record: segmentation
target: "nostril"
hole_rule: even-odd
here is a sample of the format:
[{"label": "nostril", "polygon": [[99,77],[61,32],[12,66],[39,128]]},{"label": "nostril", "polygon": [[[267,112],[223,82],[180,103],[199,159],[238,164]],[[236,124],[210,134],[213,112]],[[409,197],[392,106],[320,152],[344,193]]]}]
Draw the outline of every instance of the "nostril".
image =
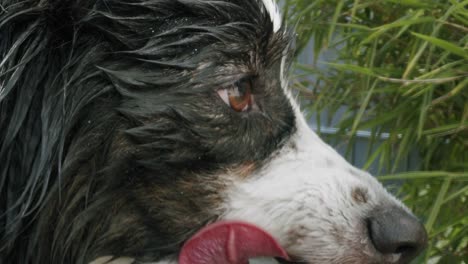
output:
[{"label": "nostril", "polygon": [[401,254],[403,259],[412,259],[421,251],[426,247],[427,241],[427,235],[423,225],[412,215],[401,209],[394,209],[390,210],[377,212],[370,218],[366,220],[369,237],[377,251],[383,254]]},{"label": "nostril", "polygon": [[399,246],[395,251],[395,253],[400,254],[404,254],[408,252],[412,252],[417,251],[417,246],[410,244],[403,245]]}]

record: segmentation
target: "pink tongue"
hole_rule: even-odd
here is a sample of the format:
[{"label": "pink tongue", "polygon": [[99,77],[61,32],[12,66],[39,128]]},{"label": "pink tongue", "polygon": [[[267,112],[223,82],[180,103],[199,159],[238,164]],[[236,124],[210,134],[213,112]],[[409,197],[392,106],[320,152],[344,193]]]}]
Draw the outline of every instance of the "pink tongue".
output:
[{"label": "pink tongue", "polygon": [[208,226],[204,228],[187,241],[183,247],[179,256],[179,264],[247,264],[250,258],[265,256],[280,257],[288,260],[287,254],[270,234],[251,224],[235,221],[227,221],[225,222],[219,222]]}]

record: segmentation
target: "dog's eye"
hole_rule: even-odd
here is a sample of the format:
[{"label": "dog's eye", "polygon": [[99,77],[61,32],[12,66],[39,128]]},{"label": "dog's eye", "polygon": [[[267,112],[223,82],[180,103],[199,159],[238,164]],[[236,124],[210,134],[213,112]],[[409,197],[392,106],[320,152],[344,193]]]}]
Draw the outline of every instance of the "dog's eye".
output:
[{"label": "dog's eye", "polygon": [[230,86],[224,89],[218,90],[218,93],[222,100],[234,110],[238,112],[243,112],[247,111],[251,109],[253,103],[252,88],[252,81],[247,78],[239,80]]}]

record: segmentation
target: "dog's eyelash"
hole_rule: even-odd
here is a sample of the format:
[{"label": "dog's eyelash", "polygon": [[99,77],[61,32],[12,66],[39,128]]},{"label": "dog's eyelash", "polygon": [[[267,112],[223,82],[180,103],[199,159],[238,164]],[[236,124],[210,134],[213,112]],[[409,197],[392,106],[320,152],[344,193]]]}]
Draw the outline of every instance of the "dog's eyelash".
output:
[{"label": "dog's eyelash", "polygon": [[236,112],[245,112],[251,110],[254,103],[254,98],[252,92],[252,88],[253,84],[251,78],[244,78],[234,83],[228,87],[223,89],[218,90],[218,94],[222,100]]}]

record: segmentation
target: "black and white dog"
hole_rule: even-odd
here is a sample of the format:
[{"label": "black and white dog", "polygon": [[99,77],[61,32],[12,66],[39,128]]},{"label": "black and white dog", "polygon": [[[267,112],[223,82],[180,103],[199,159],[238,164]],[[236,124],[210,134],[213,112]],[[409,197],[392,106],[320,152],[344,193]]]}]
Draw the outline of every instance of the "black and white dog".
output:
[{"label": "black and white dog", "polygon": [[177,263],[177,256],[184,242],[204,226],[222,220],[245,221],[267,231],[287,252],[293,261],[304,263],[407,263],[424,248],[427,238],[424,228],[404,205],[388,193],[372,176],[351,166],[309,129],[289,91],[286,77],[292,52],[291,32],[281,23],[278,9],[273,0],[0,0],[0,264],[96,263],[108,256],[139,262]]}]

